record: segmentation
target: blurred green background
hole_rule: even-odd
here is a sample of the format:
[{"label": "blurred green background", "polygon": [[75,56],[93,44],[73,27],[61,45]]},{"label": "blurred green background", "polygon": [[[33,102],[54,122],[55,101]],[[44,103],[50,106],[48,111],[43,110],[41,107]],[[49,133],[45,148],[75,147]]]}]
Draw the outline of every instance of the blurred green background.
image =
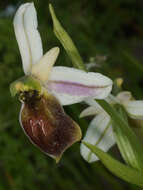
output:
[{"label": "blurred green background", "polygon": [[[12,99],[9,90],[9,83],[23,75],[20,55],[14,33],[12,21],[16,9],[23,3],[28,1],[10,0],[0,1],[0,190],[4,190],[8,189],[13,190],[75,190],[102,190],[106,189],[111,190],[139,190],[140,188],[126,183],[120,180],[107,171],[100,162],[89,164],[84,161],[80,155],[79,147],[80,143],[77,143],[65,152],[59,164],[56,164],[55,161],[45,155],[31,144],[23,132],[18,121],[19,116],[20,104],[17,99]],[[71,62],[59,42],[54,35],[52,28],[52,21],[49,13],[48,6],[49,2],[54,6],[58,18],[64,27],[70,35],[78,48],[85,63],[96,62],[96,66],[91,70],[101,72],[115,80],[118,76],[124,78],[124,83],[123,85],[125,90],[130,90],[137,99],[143,99],[143,7],[143,1],[139,0],[113,0],[109,1],[105,0],[54,0],[48,1],[44,0],[34,0],[37,11],[39,24],[39,29],[42,39],[45,52],[54,46],[60,46],[61,52],[56,65],[64,65],[71,66]],[[79,113],[83,110],[82,105],[76,105],[65,107],[67,113],[73,117],[80,125],[84,134],[89,122],[83,119],[78,118]],[[114,156],[121,160],[118,150],[115,146],[111,151]],[[106,56],[106,61],[102,60],[102,56]]]}]

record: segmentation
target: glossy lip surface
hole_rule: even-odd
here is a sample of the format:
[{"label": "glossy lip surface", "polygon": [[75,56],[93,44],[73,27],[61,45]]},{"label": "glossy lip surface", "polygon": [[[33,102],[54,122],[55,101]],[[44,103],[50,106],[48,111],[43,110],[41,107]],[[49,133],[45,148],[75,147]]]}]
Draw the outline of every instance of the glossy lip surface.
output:
[{"label": "glossy lip surface", "polygon": [[63,109],[59,103],[54,96],[48,94],[48,98],[43,98],[43,97],[38,101],[34,102],[30,102],[26,104],[23,105],[21,112],[21,117],[20,119],[22,127],[25,133],[31,141],[31,142],[37,146],[44,152],[50,156],[55,157],[53,158],[61,157],[61,156],[66,149],[81,138],[81,131],[79,127],[70,117],[65,114]]}]

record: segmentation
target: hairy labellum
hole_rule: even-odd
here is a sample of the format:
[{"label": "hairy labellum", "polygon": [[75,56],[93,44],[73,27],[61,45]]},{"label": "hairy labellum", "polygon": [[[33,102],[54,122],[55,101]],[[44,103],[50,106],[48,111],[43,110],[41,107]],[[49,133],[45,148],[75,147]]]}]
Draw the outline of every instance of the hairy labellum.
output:
[{"label": "hairy labellum", "polygon": [[22,107],[21,114],[20,118],[22,126],[26,134],[32,142],[36,145],[44,152],[58,161],[62,155],[65,150],[75,142],[80,140],[81,138],[81,131],[79,126],[67,115],[65,113],[62,107],[58,101],[53,95],[49,94],[45,94],[40,97],[36,98],[33,94],[33,97],[24,103]]}]

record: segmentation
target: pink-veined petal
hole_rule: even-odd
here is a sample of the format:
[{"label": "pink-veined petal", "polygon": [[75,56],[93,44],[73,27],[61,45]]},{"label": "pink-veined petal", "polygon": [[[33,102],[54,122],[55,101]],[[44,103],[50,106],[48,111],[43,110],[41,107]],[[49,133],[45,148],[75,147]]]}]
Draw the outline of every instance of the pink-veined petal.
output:
[{"label": "pink-veined petal", "polygon": [[45,85],[47,89],[48,90],[52,92],[59,100],[62,105],[67,105],[83,101],[84,100],[90,98],[102,99],[107,97],[110,92],[112,88],[112,80],[107,77],[99,73],[89,72],[87,73],[81,70],[76,69],[67,67],[57,66],[59,67],[53,67],[51,74],[49,79]]}]

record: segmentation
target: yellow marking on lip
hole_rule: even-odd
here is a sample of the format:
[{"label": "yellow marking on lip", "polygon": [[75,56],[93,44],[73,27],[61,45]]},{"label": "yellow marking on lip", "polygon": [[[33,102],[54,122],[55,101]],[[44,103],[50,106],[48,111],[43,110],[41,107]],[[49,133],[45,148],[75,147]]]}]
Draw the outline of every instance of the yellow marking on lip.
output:
[{"label": "yellow marking on lip", "polygon": [[28,91],[29,89],[29,87],[28,86],[23,84],[22,82],[18,82],[15,86],[16,90],[19,91],[19,90],[24,91]]},{"label": "yellow marking on lip", "polygon": [[15,86],[16,89],[18,90],[22,88],[23,84],[20,82],[18,82]]}]

